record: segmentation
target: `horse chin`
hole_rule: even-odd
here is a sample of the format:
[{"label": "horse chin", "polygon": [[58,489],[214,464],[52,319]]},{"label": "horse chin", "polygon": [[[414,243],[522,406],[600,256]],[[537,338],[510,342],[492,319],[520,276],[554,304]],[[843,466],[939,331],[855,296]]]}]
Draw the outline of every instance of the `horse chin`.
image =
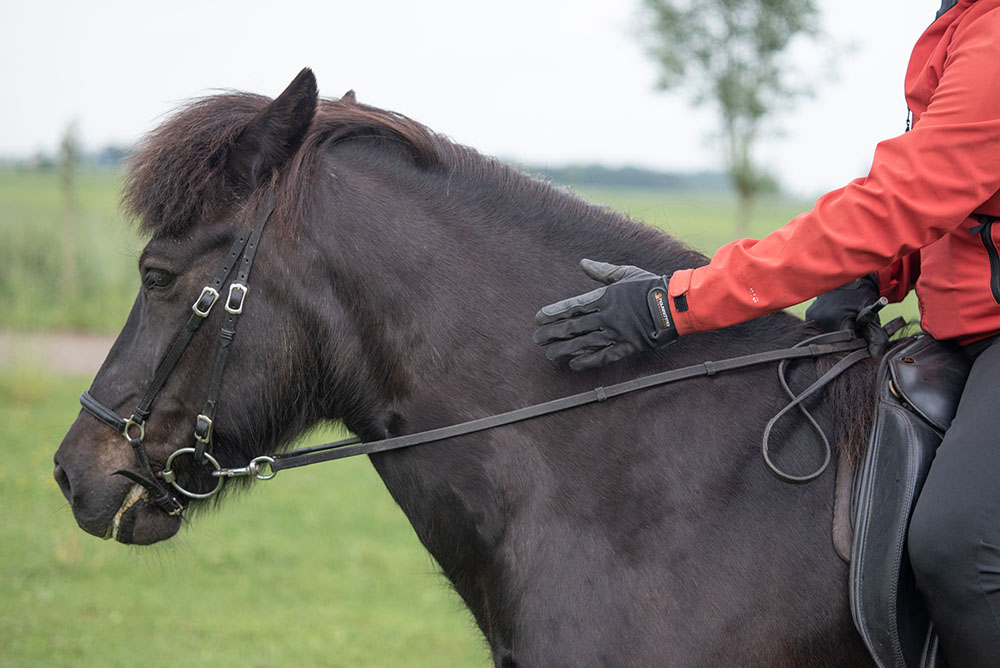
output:
[{"label": "horse chin", "polygon": [[134,484],[114,517],[109,530],[110,536],[121,543],[135,545],[148,545],[170,538],[178,532],[182,521],[180,515],[170,516],[150,501],[146,492],[142,487]]}]

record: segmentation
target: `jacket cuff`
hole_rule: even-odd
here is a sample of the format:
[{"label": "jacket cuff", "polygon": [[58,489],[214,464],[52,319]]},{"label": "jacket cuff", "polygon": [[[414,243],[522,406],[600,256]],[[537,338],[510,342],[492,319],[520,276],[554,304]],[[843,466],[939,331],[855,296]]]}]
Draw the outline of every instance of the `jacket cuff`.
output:
[{"label": "jacket cuff", "polygon": [[679,335],[683,335],[697,330],[688,303],[688,294],[694,269],[684,269],[675,272],[669,276],[668,287],[668,302],[673,318],[674,324]]}]

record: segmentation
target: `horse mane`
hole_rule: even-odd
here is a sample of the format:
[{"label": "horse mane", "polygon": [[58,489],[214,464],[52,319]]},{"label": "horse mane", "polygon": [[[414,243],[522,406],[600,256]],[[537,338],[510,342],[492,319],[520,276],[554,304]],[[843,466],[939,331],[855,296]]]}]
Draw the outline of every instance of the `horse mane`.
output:
[{"label": "horse mane", "polygon": [[[369,149],[376,145],[413,163],[419,174],[449,179],[459,173],[478,185],[491,184],[492,197],[479,187],[473,195],[480,200],[490,198],[493,209],[508,207],[511,197],[530,201],[532,207],[547,214],[536,218],[535,225],[556,227],[593,217],[598,208],[601,225],[594,231],[618,242],[632,238],[634,247],[652,244],[661,256],[666,252],[675,266],[697,266],[708,259],[674,238],[658,233],[604,207],[599,207],[503,162],[456,143],[404,115],[358,103],[352,90],[339,99],[320,98],[311,126],[300,148],[283,171],[277,205],[287,218],[294,219],[307,207],[321,154],[332,145],[356,139]],[[193,225],[216,222],[242,203],[235,184],[226,173],[227,158],[246,127],[272,100],[268,97],[237,90],[195,99],[177,110],[139,141],[127,161],[122,199],[126,212],[138,221],[139,229],[148,235],[174,237],[185,234]]]}]

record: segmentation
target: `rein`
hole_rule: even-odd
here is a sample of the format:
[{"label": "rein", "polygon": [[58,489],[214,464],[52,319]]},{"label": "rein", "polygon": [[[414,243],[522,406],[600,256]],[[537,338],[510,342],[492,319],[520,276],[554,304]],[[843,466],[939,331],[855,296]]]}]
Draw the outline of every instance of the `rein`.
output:
[{"label": "rein", "polygon": [[[353,438],[254,459],[259,464],[267,464],[269,469],[264,479],[269,479],[279,471],[359,455],[366,455],[420,445],[493,429],[593,403],[601,403],[614,397],[681,381],[776,362],[786,363],[791,360],[818,357],[845,352],[850,353],[798,395],[792,394],[792,401],[773,417],[766,427],[762,441],[762,453],[769,470],[782,480],[793,483],[806,483],[818,477],[829,467],[832,447],[816,421],[809,415],[810,423],[824,441],[825,461],[816,471],[804,476],[795,476],[784,472],[772,462],[769,452],[769,438],[774,424],[790,410],[796,407],[809,416],[801,402],[858,362],[869,357],[868,343],[846,330],[812,337],[792,347],[716,361],[709,361],[647,376],[503,413],[458,424],[405,435],[367,442]],[[253,463],[244,469],[218,469],[213,475],[229,477],[258,474]],[[782,386],[789,391],[782,374]]]},{"label": "rein", "polygon": [[[850,330],[817,335],[790,347],[670,370],[491,416],[416,433],[365,442],[353,438],[277,454],[258,456],[241,468],[224,468],[211,453],[214,418],[228,354],[248,290],[248,279],[263,230],[275,207],[273,193],[269,193],[251,229],[236,240],[211,282],[202,289],[185,326],[173,340],[140,401],[129,418],[124,418],[84,390],[80,398],[83,409],[121,434],[133,448],[139,471],[122,470],[114,471],[146,489],[154,502],[170,515],[179,515],[185,507],[166,485],[189,499],[207,499],[220,491],[227,478],[252,476],[261,480],[271,479],[281,470],[349,457],[400,449],[476,433],[593,403],[600,403],[625,394],[687,380],[779,361],[778,373],[782,387],[791,401],[767,423],[760,447],[765,464],[772,473],[785,482],[800,484],[819,478],[831,462],[831,446],[825,434],[802,402],[856,363],[871,356],[868,342]],[[237,278],[230,283],[224,304],[227,315],[221,330],[206,403],[195,421],[193,446],[178,449],[167,458],[164,470],[154,473],[144,446],[145,426],[154,401],[196,333],[220,297],[222,286],[242,257]],[[771,460],[769,441],[774,425],[793,409],[798,409],[822,440],[825,461],[811,474],[797,476],[784,472]],[[801,393],[795,394],[785,380],[785,370],[790,360],[821,357],[840,353],[847,354]],[[217,484],[204,494],[188,490],[179,484],[172,466],[177,457],[190,454],[196,463],[209,464]]]}]

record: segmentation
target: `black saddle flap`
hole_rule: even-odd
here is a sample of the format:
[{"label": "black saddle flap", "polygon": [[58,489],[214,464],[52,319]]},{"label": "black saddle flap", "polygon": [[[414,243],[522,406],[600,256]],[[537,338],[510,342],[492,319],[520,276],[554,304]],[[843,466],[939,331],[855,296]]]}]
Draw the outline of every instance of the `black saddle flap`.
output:
[{"label": "black saddle flap", "polygon": [[879,391],[876,418],[857,482],[854,501],[854,536],[850,569],[852,612],[858,629],[879,668],[919,668],[939,665],[935,656],[927,656],[927,640],[933,640],[929,617],[918,593],[906,549],[906,540],[910,515],[943,434],[954,417],[970,364],[957,348],[922,335],[898,345],[883,359],[878,375]]},{"label": "black saddle flap", "polygon": [[954,417],[960,397],[970,370],[970,362],[953,344],[943,343],[926,336],[919,336],[911,342],[891,352],[889,361],[892,384],[891,389],[907,406],[940,432],[946,431]]}]

